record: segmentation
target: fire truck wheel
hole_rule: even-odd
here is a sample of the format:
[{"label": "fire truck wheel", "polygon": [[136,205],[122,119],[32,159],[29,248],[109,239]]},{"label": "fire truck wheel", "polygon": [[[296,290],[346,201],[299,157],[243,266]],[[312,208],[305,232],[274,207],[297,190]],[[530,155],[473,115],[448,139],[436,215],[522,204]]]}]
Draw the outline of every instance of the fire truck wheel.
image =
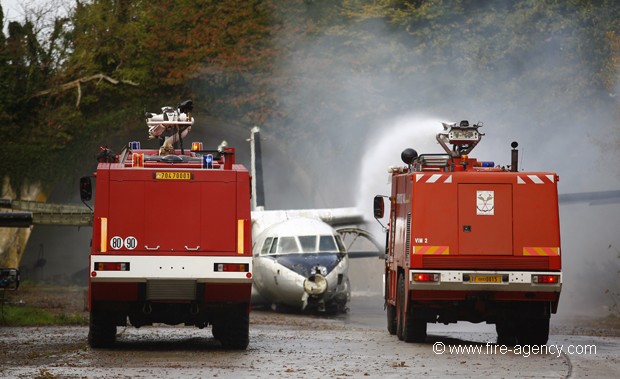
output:
[{"label": "fire truck wheel", "polygon": [[520,345],[543,345],[547,343],[549,335],[549,317],[544,319],[531,319],[523,321],[519,326],[517,333],[517,339]]},{"label": "fire truck wheel", "polygon": [[239,308],[236,308],[227,314],[223,314],[213,322],[212,331],[214,337],[220,341],[224,349],[239,350],[245,350],[249,343],[249,314],[247,311],[247,306]]},{"label": "fire truck wheel", "polygon": [[398,299],[397,301],[398,313],[397,332],[399,339],[404,340],[406,342],[423,342],[426,340],[427,332],[427,323],[425,319],[421,318],[416,318],[415,316],[413,307],[409,307],[408,311],[405,312],[406,307],[405,286],[404,276],[400,275],[398,283]]},{"label": "fire truck wheel", "polygon": [[[425,319],[416,318],[411,315],[407,316],[405,331],[405,342],[425,342],[427,335],[427,323]],[[411,309],[409,313],[414,313]]]},{"label": "fire truck wheel", "polygon": [[396,310],[396,333],[400,341],[404,339],[404,321],[405,311],[404,302],[405,296],[404,279],[403,275],[399,275],[397,287]]},{"label": "fire truck wheel", "polygon": [[397,332],[397,311],[396,306],[387,303],[387,299],[389,298],[389,290],[391,278],[390,279],[391,273],[386,269],[385,284],[385,295],[386,303],[387,325],[387,330],[391,335],[395,335]]},{"label": "fire truck wheel", "polygon": [[516,324],[511,321],[498,321],[496,324],[497,340],[497,344],[500,345],[513,346],[517,343],[516,334]]},{"label": "fire truck wheel", "polygon": [[396,307],[390,304],[387,304],[386,308],[387,314],[387,327],[388,331],[391,335],[395,335],[397,331],[397,322]]},{"label": "fire truck wheel", "polygon": [[215,321],[214,321],[212,325],[212,333],[214,338],[218,340],[222,337],[222,334],[220,328],[220,323]]},{"label": "fire truck wheel", "polygon": [[112,317],[101,311],[91,311],[90,315],[89,326],[88,342],[91,348],[103,348],[110,347],[115,343],[117,328]]}]

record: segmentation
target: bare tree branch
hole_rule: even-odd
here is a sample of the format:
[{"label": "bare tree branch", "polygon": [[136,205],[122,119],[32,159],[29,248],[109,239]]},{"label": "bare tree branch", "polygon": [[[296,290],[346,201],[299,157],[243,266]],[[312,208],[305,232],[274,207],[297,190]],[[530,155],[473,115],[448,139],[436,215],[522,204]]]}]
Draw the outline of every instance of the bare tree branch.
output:
[{"label": "bare tree branch", "polygon": [[61,85],[56,87],[38,92],[33,95],[33,97],[39,97],[55,93],[66,91],[71,89],[76,88],[78,95],[76,103],[76,107],[80,107],[79,106],[81,99],[81,83],[84,83],[95,80],[98,80],[98,84],[99,83],[104,80],[112,84],[117,85],[120,83],[129,85],[134,86],[139,86],[139,84],[129,80],[118,80],[110,77],[106,75],[100,73],[89,77],[84,77]]}]

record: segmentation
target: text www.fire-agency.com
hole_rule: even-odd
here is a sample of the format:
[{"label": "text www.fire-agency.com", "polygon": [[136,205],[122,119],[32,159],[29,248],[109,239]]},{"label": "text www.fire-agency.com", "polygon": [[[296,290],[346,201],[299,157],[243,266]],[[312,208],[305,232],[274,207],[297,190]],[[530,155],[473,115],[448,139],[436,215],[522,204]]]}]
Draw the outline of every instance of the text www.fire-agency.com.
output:
[{"label": "text www.fire-agency.com", "polygon": [[446,354],[457,355],[469,355],[473,354],[484,355],[489,355],[496,354],[505,355],[509,354],[527,357],[531,355],[550,355],[559,357],[563,354],[574,355],[596,355],[596,345],[526,345],[516,345],[512,346],[500,345],[487,342],[486,345],[481,344],[463,345],[448,345],[442,342],[435,342],[433,345],[433,352],[438,355]]}]

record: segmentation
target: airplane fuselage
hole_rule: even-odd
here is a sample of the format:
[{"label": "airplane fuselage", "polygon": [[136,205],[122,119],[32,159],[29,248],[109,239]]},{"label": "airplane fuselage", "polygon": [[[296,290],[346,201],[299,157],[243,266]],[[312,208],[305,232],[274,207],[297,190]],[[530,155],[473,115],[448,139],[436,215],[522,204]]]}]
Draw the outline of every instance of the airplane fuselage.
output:
[{"label": "airplane fuselage", "polygon": [[[318,253],[297,255],[289,254],[278,256],[262,256],[254,257],[254,285],[263,298],[269,299],[269,304],[277,306],[285,306],[302,310],[324,310],[343,311],[350,298],[350,288],[348,276],[348,258],[345,254],[337,253]],[[316,282],[324,279],[327,284],[323,285]]]},{"label": "airplane fuselage", "polygon": [[285,309],[315,311],[344,312],[350,297],[350,287],[348,275],[349,259],[338,233],[330,226],[322,221],[308,218],[287,219],[266,229],[254,240],[253,255],[253,305],[263,304],[278,309]]}]

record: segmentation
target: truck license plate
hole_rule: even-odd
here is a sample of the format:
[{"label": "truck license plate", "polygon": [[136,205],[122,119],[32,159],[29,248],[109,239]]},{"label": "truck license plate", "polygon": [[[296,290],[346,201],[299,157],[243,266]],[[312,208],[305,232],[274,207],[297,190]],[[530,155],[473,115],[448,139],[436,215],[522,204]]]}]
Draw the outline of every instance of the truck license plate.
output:
[{"label": "truck license plate", "polygon": [[192,174],[189,172],[155,172],[153,177],[157,180],[192,180]]},{"label": "truck license plate", "polygon": [[470,282],[477,283],[502,283],[502,276],[500,275],[471,275],[470,278]]}]

